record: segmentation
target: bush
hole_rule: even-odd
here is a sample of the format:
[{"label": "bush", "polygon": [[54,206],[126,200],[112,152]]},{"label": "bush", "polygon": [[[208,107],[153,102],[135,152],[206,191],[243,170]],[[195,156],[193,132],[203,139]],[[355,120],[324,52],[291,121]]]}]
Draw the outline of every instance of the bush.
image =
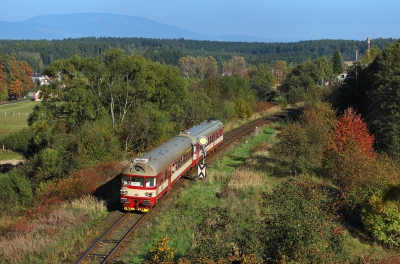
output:
[{"label": "bush", "polygon": [[344,255],[342,228],[338,223],[338,215],[334,212],[329,211],[332,206],[326,196],[323,186],[312,181],[309,177],[302,176],[298,178],[292,178],[286,181],[280,186],[276,188],[272,194],[265,195],[263,201],[265,207],[264,214],[264,228],[261,232],[265,242],[264,255],[264,259],[268,259],[273,262],[278,261],[285,261],[289,263],[332,263],[339,262]]},{"label": "bush", "polygon": [[375,239],[387,245],[392,246],[400,246],[400,202],[397,200],[392,200],[384,201],[382,193],[371,196],[369,204],[363,211],[362,216],[362,222],[365,228],[371,235]]},{"label": "bush", "polygon": [[14,151],[20,153],[26,157],[28,156],[29,147],[30,141],[33,137],[33,133],[32,129],[24,129],[19,132],[15,133],[13,133],[1,139],[0,140],[0,145],[5,147],[6,148]]},{"label": "bush", "polygon": [[32,187],[30,181],[26,177],[19,174],[17,170],[13,170],[6,174],[0,175],[0,216],[8,215],[12,215],[22,210],[31,204],[33,196]]}]

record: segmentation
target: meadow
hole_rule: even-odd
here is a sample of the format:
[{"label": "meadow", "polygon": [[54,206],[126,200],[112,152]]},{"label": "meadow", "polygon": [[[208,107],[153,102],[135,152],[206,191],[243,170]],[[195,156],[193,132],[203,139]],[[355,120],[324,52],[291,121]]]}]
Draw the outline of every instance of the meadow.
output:
[{"label": "meadow", "polygon": [[34,107],[41,102],[32,101],[23,101],[16,103],[6,104],[0,105],[0,138],[5,136],[11,133],[17,132],[23,129],[28,127],[27,120]]},{"label": "meadow", "polygon": [[[34,101],[27,100],[25,101],[21,101],[16,103],[4,104],[0,105],[0,138],[4,137],[12,133],[18,132],[23,129],[28,127],[27,121],[30,113],[32,112],[34,107],[41,103]],[[20,155],[10,152],[4,152],[1,145],[0,160],[18,159]]]}]

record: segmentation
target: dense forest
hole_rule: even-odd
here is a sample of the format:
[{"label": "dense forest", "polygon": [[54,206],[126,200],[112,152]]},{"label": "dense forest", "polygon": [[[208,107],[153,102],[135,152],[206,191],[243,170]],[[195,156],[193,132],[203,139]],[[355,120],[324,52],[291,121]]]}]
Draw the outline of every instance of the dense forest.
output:
[{"label": "dense forest", "polygon": [[[236,42],[203,41],[179,39],[115,38],[80,38],[82,39],[46,40],[0,40],[0,53],[15,57],[18,60],[26,60],[35,72],[41,72],[48,65],[55,60],[68,58],[76,54],[82,57],[89,57],[98,56],[110,48],[121,48],[126,55],[138,54],[155,61],[177,66],[178,59],[187,55],[208,57],[212,55],[219,64],[230,59],[233,55],[243,56],[250,65],[265,63],[269,65],[274,65],[276,61],[286,61],[287,65],[301,63],[308,59],[315,59],[324,56],[331,57],[337,50],[341,55],[343,61],[355,60],[357,49],[360,57],[367,51],[367,41],[343,40],[318,40],[287,43],[258,43]],[[395,43],[397,39],[371,39],[371,46],[376,46],[382,51],[388,44]]]},{"label": "dense forest", "polygon": [[[26,220],[33,215],[45,217],[62,204],[95,192],[107,172],[117,171],[121,159],[129,158],[163,142],[180,131],[212,116],[226,123],[235,120],[247,121],[255,112],[264,112],[267,100],[283,107],[300,104],[304,106],[301,113],[268,133],[275,137],[273,142],[261,142],[253,148],[247,165],[232,172],[215,176],[223,182],[211,191],[212,208],[196,208],[203,205],[176,204],[177,212],[194,210],[197,218],[188,230],[181,224],[169,234],[182,251],[174,258],[174,250],[166,246],[167,238],[153,252],[163,254],[165,263],[187,259],[195,263],[220,263],[234,256],[249,263],[389,263],[399,261],[400,230],[399,171],[400,144],[399,109],[400,43],[392,40],[372,41],[373,48],[365,51],[366,42],[321,40],[315,47],[311,42],[268,44],[217,43],[176,40],[148,40],[146,47],[130,41],[117,43],[119,48],[101,47],[92,39],[80,39],[87,47],[84,54],[69,40],[51,42],[43,41],[16,41],[6,46],[16,48],[10,56],[36,56],[43,59],[42,52],[27,49],[30,44],[49,44],[49,57],[56,55],[53,45],[58,44],[58,55],[43,63],[42,73],[52,78],[50,85],[41,87],[42,102],[30,115],[27,129],[0,139],[1,144],[13,148],[24,155],[27,161],[19,167],[0,177],[0,217],[5,224],[0,230],[4,236],[0,241],[1,245],[11,244],[17,247],[21,234],[11,232],[22,227],[30,231],[29,223],[12,221],[13,217]],[[380,256],[352,251],[348,243],[358,237],[381,250]],[[343,69],[343,62],[355,49],[364,55],[347,69],[348,77],[342,81],[335,78]],[[15,257],[10,253],[9,257],[19,261],[46,257],[36,255],[37,249]],[[260,180],[253,185],[242,179],[248,174]],[[21,54],[16,50],[17,42],[25,48]],[[62,53],[68,42],[71,54]],[[258,149],[267,152],[266,156],[256,155]],[[166,229],[156,234],[159,238],[167,233]],[[188,233],[174,237],[181,229]],[[217,180],[202,185],[212,186]],[[243,160],[235,152],[235,160]],[[146,263],[153,263],[149,254]],[[58,261],[66,257],[61,252]],[[222,60],[224,51],[229,55]],[[240,179],[242,184],[232,184]],[[199,191],[190,197],[198,197]]]}]

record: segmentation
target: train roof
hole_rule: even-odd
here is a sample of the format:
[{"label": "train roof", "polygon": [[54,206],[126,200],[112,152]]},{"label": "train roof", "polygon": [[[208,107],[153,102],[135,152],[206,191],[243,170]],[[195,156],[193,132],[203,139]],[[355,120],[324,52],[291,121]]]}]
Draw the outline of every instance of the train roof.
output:
[{"label": "train roof", "polygon": [[208,135],[223,127],[223,123],[217,119],[213,118],[211,118],[191,128],[186,130],[183,132],[181,132],[181,135],[185,135],[191,138],[192,139],[192,143],[194,144],[199,141],[198,140],[200,137]]},{"label": "train roof", "polygon": [[127,174],[147,175],[152,176],[156,175],[166,168],[169,165],[176,160],[185,152],[192,148],[192,146],[196,144],[201,136],[206,136],[223,127],[222,122],[216,119],[209,119],[183,132],[160,145],[133,161],[123,169],[122,173]]},{"label": "train roof", "polygon": [[183,136],[177,135],[159,146],[156,147],[150,151],[140,157],[135,159],[128,165],[123,169],[123,173],[127,174],[156,175],[163,170],[170,164],[180,157],[183,153],[192,148],[192,143],[190,138]]}]

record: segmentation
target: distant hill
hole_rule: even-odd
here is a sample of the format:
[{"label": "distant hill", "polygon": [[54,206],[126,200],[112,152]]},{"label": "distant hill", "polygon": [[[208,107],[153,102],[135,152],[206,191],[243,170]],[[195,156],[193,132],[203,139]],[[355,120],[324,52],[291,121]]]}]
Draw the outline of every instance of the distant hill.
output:
[{"label": "distant hill", "polygon": [[[182,38],[186,39],[199,40],[231,41],[254,42],[267,42],[282,41],[284,40],[268,39],[252,36],[208,36],[180,28],[168,25],[145,18],[136,16],[119,15],[99,13],[83,13],[79,14],[61,14],[41,15],[19,22],[8,22],[0,21],[0,39],[21,40],[21,39],[34,40],[44,39],[49,40],[89,37],[120,37],[118,38],[133,37],[154,38],[161,39],[177,39]],[[295,40],[286,40],[290,42]]]}]

